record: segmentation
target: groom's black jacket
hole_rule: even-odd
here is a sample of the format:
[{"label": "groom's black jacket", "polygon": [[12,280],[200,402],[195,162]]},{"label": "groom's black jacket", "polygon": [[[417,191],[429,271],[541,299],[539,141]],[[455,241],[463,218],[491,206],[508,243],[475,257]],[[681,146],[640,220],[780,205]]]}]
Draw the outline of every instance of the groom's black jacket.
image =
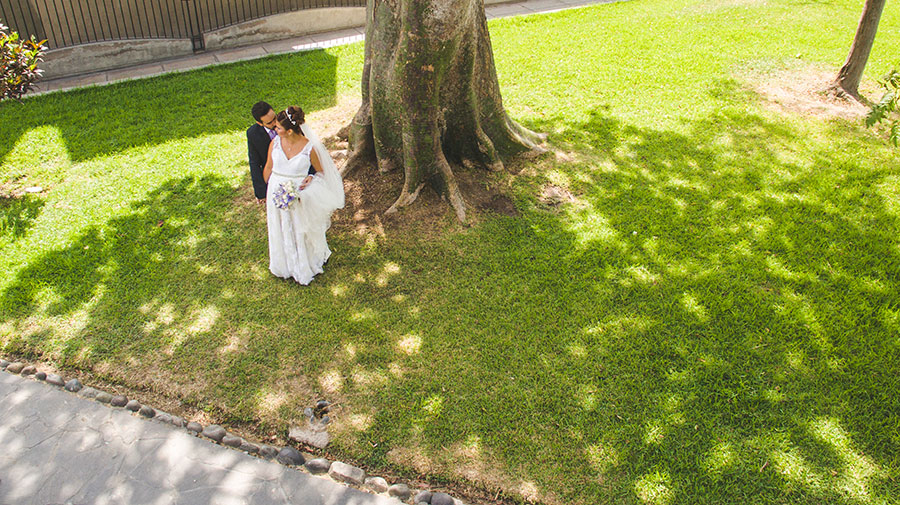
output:
[{"label": "groom's black jacket", "polygon": [[263,177],[263,169],[266,163],[269,146],[271,140],[265,128],[258,124],[254,124],[247,129],[248,153],[251,177],[255,196],[258,199],[266,199],[267,185]]}]

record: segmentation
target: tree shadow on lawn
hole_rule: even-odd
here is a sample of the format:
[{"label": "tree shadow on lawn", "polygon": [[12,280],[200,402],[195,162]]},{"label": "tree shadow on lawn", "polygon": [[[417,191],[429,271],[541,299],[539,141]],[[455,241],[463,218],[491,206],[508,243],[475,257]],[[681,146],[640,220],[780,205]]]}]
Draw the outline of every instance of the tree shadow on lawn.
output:
[{"label": "tree shadow on lawn", "polygon": [[[252,322],[278,320],[274,304],[287,286],[268,286],[268,291],[260,291],[266,259],[265,217],[257,204],[234,205],[238,192],[222,177],[208,176],[200,178],[187,177],[168,181],[133,205],[130,213],[85,230],[66,249],[46,252],[21,271],[0,296],[2,320],[12,323],[21,336],[8,343],[8,351],[45,352],[65,365],[94,369],[109,378],[192,401],[203,401],[212,382],[226,389],[231,379],[221,379],[218,373],[229,356],[217,352],[243,336],[242,322],[250,314]],[[241,374],[259,373],[253,364],[241,367]],[[58,317],[68,322],[58,326],[51,322]],[[258,352],[254,358],[262,360],[270,352]]]},{"label": "tree shadow on lawn", "polygon": [[335,105],[337,59],[323,49],[210,67],[198,70],[64,92],[29,97],[21,103],[9,102],[0,105],[0,160],[5,160],[20,139],[30,131],[48,125],[58,128],[72,162],[78,162],[140,146],[160,144],[173,139],[194,137],[243,129],[253,123],[249,108],[257,101],[265,99],[277,109],[294,104],[311,111]]},{"label": "tree shadow on lawn", "polygon": [[44,205],[44,201],[36,196],[28,195],[18,196],[4,196],[0,195],[0,238],[7,234],[14,240],[21,238],[33,224],[41,212]]},{"label": "tree shadow on lawn", "polygon": [[[234,196],[236,190],[216,175],[197,179],[190,177],[170,180],[148,194],[146,199],[132,204],[133,212],[87,229],[67,248],[45,253],[19,272],[16,281],[7,286],[3,294],[2,305],[6,320],[26,317],[40,311],[51,317],[70,314],[89,304],[96,296],[100,303],[91,306],[92,322],[122,316],[132,318],[147,301],[180,294],[191,289],[190,283],[207,277],[210,272],[198,273],[203,263],[197,255],[208,247],[209,237],[221,232],[222,223],[209,217]],[[129,339],[129,330],[117,328],[115,339],[90,348],[91,352],[102,356],[117,352],[135,343]],[[49,286],[55,293],[50,303],[40,293]],[[76,338],[69,346],[85,345],[85,341]],[[244,241],[235,246],[252,247]],[[189,283],[179,283],[178,279],[186,279]],[[204,297],[197,297],[197,303],[202,303]]]},{"label": "tree shadow on lawn", "polygon": [[[883,150],[884,159],[860,164],[852,155],[869,140],[835,138],[835,147],[814,147],[789,125],[743,112],[726,111],[693,124],[688,134],[633,128],[600,114],[565,129],[579,154],[594,146],[597,156],[557,169],[579,201],[556,212],[528,202],[522,219],[496,219],[434,251],[395,256],[389,292],[407,306],[406,322],[375,311],[369,330],[395,340],[397,349],[413,349],[396,374],[405,378],[378,389],[370,415],[352,448],[377,461],[400,462],[422,473],[434,470],[474,478],[553,503],[719,503],[750,499],[757,503],[882,503],[898,494],[898,388],[900,218],[883,190],[897,166]],[[406,270],[424,255],[437,272],[423,280]],[[374,388],[363,374],[356,388],[360,395]],[[345,296],[363,300],[369,284]],[[396,363],[381,361],[380,369],[389,376]]]},{"label": "tree shadow on lawn", "polygon": [[[336,254],[309,288],[271,278],[267,272],[264,218],[258,208],[235,203],[235,190],[218,177],[171,179],[122,216],[89,229],[69,247],[35,258],[0,294],[0,325],[20,334],[6,348],[42,354],[192,402],[234,423],[264,423],[279,428],[302,417],[302,408],[321,394],[336,403],[333,450],[371,464],[465,478],[550,503],[780,503],[883,503],[898,494],[898,334],[900,330],[898,216],[883,191],[896,165],[855,162],[850,154],[866,140],[852,139],[832,147],[812,147],[789,126],[746,113],[726,111],[693,124],[688,134],[634,128],[598,113],[585,124],[567,124],[562,135],[578,153],[593,152],[577,164],[549,166],[578,198],[574,204],[548,209],[530,197],[521,202],[522,218],[491,218],[472,229],[437,240],[399,236],[365,241],[348,234],[329,237]],[[546,181],[543,174],[523,183],[527,190]]]}]

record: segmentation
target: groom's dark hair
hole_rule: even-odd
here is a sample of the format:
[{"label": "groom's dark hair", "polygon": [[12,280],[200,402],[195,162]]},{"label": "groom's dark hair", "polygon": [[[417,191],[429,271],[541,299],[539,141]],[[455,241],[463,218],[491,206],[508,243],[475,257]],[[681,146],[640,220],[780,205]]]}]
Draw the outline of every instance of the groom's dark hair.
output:
[{"label": "groom's dark hair", "polygon": [[263,116],[267,114],[273,108],[266,101],[260,101],[255,104],[251,107],[251,112],[255,120],[259,122]]}]

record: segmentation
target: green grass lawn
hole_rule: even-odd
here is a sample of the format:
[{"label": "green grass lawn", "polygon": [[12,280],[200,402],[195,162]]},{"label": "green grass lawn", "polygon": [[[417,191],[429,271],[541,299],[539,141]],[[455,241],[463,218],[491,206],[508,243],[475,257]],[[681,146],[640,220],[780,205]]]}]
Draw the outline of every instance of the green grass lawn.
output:
[{"label": "green grass lawn", "polygon": [[[205,410],[220,421],[282,433],[319,396],[336,402],[331,453],[382,471],[476,485],[544,503],[684,504],[703,503],[900,504],[900,152],[857,121],[773,109],[750,85],[814,70],[834,71],[845,59],[862,6],[859,2],[639,0],[490,23],[504,102],[517,121],[550,135],[549,142],[563,154],[516,164],[521,173],[495,178],[508,186],[519,216],[486,216],[468,229],[444,220],[438,232],[330,233],[333,257],[309,288],[274,279],[268,273],[264,215],[251,199],[244,133],[251,104],[261,97],[278,106],[296,103],[316,114],[359,92],[362,45],[289,55],[0,104],[0,318],[0,344],[5,354],[41,359],[140,389],[158,391]],[[900,14],[887,7],[866,72],[869,82],[899,63]],[[548,206],[539,196],[550,184],[573,194],[572,202]],[[41,195],[21,195],[22,187],[46,187]]]}]

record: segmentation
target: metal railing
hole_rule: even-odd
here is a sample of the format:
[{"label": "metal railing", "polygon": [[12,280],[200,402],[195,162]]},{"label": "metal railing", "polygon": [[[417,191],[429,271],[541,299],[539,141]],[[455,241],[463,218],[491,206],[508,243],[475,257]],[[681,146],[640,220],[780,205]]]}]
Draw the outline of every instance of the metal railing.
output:
[{"label": "metal railing", "polygon": [[365,7],[365,0],[0,0],[0,21],[24,37],[33,35],[40,40],[46,39],[50,50],[96,42],[141,39],[191,39],[195,50],[204,49],[203,34],[225,27],[275,14],[322,7]]}]

